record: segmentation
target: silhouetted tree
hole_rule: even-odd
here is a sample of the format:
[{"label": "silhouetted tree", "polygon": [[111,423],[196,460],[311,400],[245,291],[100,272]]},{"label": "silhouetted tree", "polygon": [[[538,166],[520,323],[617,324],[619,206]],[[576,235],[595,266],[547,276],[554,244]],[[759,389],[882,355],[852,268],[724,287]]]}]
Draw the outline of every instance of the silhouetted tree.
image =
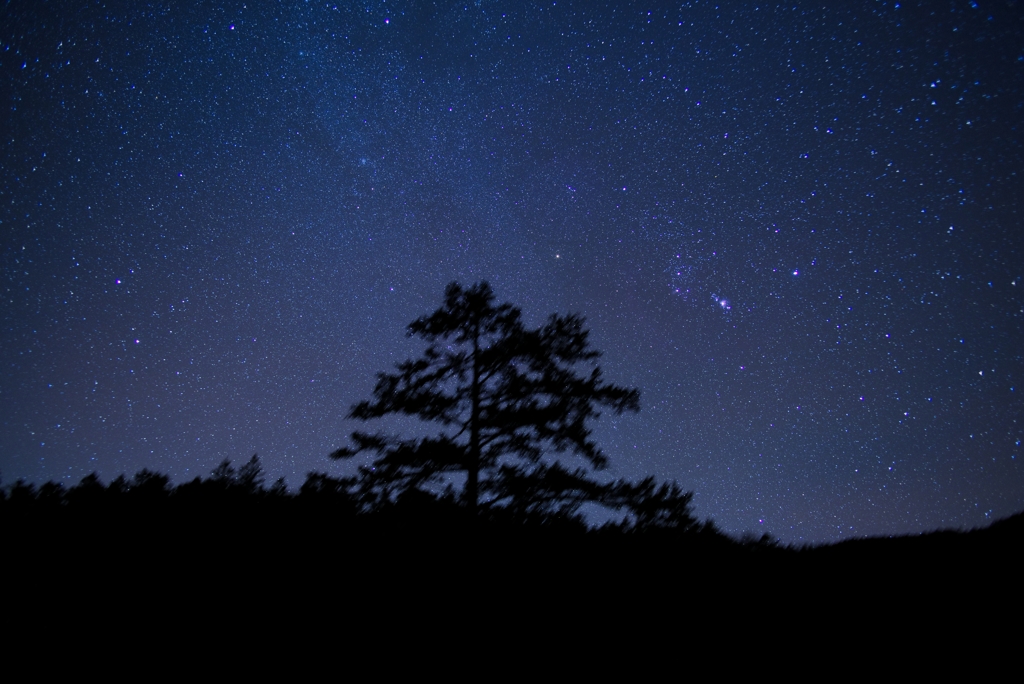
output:
[{"label": "silhouetted tree", "polygon": [[66,490],[62,484],[52,481],[48,481],[40,487],[36,496],[38,502],[42,505],[47,507],[56,508],[64,505]]},{"label": "silhouetted tree", "polygon": [[107,490],[101,481],[97,473],[93,472],[82,479],[79,484],[70,489],[67,495],[69,503],[81,508],[95,507],[101,504],[106,498]]},{"label": "silhouetted tree", "polygon": [[246,493],[254,493],[263,490],[265,479],[262,471],[262,467],[257,454],[254,454],[246,464],[239,468],[237,475],[236,482],[237,486],[241,487]]},{"label": "silhouetted tree", "polygon": [[171,493],[171,486],[169,477],[165,474],[149,470],[144,468],[135,474],[132,479],[129,490],[131,494],[151,499],[163,499]]},{"label": "silhouetted tree", "polygon": [[570,471],[557,462],[549,465],[542,463],[525,467],[520,464],[505,464],[500,467],[494,477],[484,482],[483,490],[493,498],[491,502],[500,505],[522,518],[555,516],[568,517],[576,515],[581,505],[588,502],[599,502],[618,508],[616,483],[602,484],[594,481],[584,469],[580,468]]},{"label": "silhouetted tree", "polygon": [[284,478],[279,478],[268,490],[265,486],[265,476],[258,454],[254,454],[247,462],[237,469],[232,466],[230,459],[226,458],[211,471],[211,476],[205,480],[197,477],[192,482],[179,486],[178,493],[191,497],[207,498],[225,495],[241,500],[253,501],[261,497],[281,497],[287,495],[287,488]]},{"label": "silhouetted tree", "polygon": [[610,505],[628,510],[631,516],[626,522],[630,529],[641,531],[652,529],[668,529],[680,532],[691,532],[707,527],[710,523],[701,524],[693,516],[690,509],[693,492],[684,492],[676,482],[656,484],[654,477],[648,477],[638,483],[617,482],[610,486],[606,501]]},{"label": "silhouetted tree", "polygon": [[[593,470],[606,467],[607,459],[590,437],[589,420],[598,416],[597,407],[606,406],[618,413],[639,410],[639,391],[604,383],[599,366],[593,365],[600,353],[590,348],[580,315],[552,316],[538,329],[527,329],[522,323],[520,309],[507,303],[496,306],[490,286],[485,281],[466,289],[455,281],[446,287],[444,304],[433,313],[411,322],[406,333],[430,343],[421,357],[397,364],[397,373],[379,373],[373,399],[354,404],[348,416],[365,421],[398,413],[441,425],[440,434],[425,438],[401,439],[358,431],[352,433],[353,446],[333,451],[332,458],[346,458],[367,450],[378,455],[372,466],[361,468],[363,484],[385,500],[442,480],[448,473],[463,472],[467,475],[462,497],[466,507],[475,511],[484,492],[493,503],[544,512],[574,510],[581,502],[607,493],[581,469],[573,472],[542,462],[543,454],[570,452],[583,458]],[[577,373],[578,364],[591,364],[589,372]]]}]

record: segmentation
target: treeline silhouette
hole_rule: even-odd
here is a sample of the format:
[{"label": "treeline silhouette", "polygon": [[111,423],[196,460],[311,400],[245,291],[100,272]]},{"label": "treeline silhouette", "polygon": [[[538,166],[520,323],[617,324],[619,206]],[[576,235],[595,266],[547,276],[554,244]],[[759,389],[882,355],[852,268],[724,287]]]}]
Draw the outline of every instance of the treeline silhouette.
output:
[{"label": "treeline silhouette", "polygon": [[[336,477],[312,471],[296,492],[289,491],[283,478],[268,486],[258,455],[236,469],[228,459],[220,463],[209,476],[174,485],[168,476],[145,468],[129,478],[123,474],[105,485],[94,472],[70,488],[53,481],[37,486],[21,480],[0,490],[0,519],[8,535],[27,530],[62,529],[138,531],[169,527],[200,530],[238,523],[232,534],[261,536],[270,530],[290,531],[329,528],[336,534],[366,531],[433,536],[553,535],[562,539],[575,537],[656,535],[722,541],[728,539],[709,522],[699,522],[691,512],[692,493],[683,492],[676,482],[657,485],[652,477],[637,483],[618,481],[603,484],[580,479],[557,464],[543,468],[543,477],[504,478],[505,494],[514,501],[514,505],[467,507],[450,487],[437,493],[418,488],[404,488],[396,494],[379,489],[379,476],[369,468],[352,477]],[[596,527],[588,524],[580,507],[589,501],[625,511],[617,520]],[[772,546],[765,537],[757,544]]]},{"label": "treeline silhouette", "polygon": [[787,545],[751,534],[736,538],[692,516],[689,493],[648,480],[626,491],[611,484],[604,493],[628,500],[621,520],[589,526],[580,509],[533,510],[511,507],[470,509],[451,493],[410,490],[393,499],[379,498],[367,482],[312,472],[296,492],[265,480],[257,457],[236,469],[226,460],[208,477],[173,485],[166,475],[147,470],[105,484],[93,474],[71,488],[52,481],[37,487],[20,481],[1,490],[2,578],[12,599],[6,610],[48,626],[118,613],[158,629],[191,630],[200,616],[237,625],[329,624],[394,631],[396,617],[429,623],[436,619],[483,618],[514,614],[542,625],[555,616],[673,633],[689,615],[704,615],[729,624],[740,616],[763,629],[810,629],[810,624],[875,623],[881,610],[897,610],[904,624],[938,625],[958,614],[959,624],[973,624],[1016,593],[1024,513],[982,529],[851,540],[835,544]]},{"label": "treeline silhouette", "polygon": [[[434,493],[421,489],[407,489],[392,497],[381,496],[375,476],[336,477],[311,472],[298,490],[289,490],[281,480],[268,484],[257,456],[238,468],[224,460],[209,476],[174,485],[166,475],[148,469],[104,483],[93,473],[71,488],[52,481],[39,486],[20,481],[0,489],[0,534],[4,538],[5,570],[34,585],[66,586],[70,572],[76,582],[110,584],[112,577],[178,584],[212,576],[241,577],[248,587],[269,577],[286,584],[307,582],[309,573],[346,582],[392,583],[397,588],[410,581],[436,587],[482,582],[502,581],[519,591],[535,591],[547,581],[548,573],[572,566],[576,589],[597,588],[617,566],[635,564],[642,549],[734,550],[773,547],[769,544],[740,544],[692,515],[689,495],[674,484],[656,485],[652,478],[635,484],[613,482],[578,496],[576,503],[601,497],[623,508],[622,519],[599,526],[588,525],[580,506],[567,504],[562,490],[558,508],[538,505],[469,508],[449,489]],[[483,575],[465,577],[465,568],[487,568]],[[554,481],[560,471],[555,467],[547,472]],[[415,566],[415,577],[405,574]]]},{"label": "treeline silhouette", "polygon": [[[559,508],[519,505],[468,509],[450,488],[436,493],[409,488],[396,497],[381,497],[375,476],[336,477],[311,471],[297,491],[290,491],[282,478],[268,485],[257,455],[236,469],[227,458],[208,475],[175,485],[167,475],[144,468],[132,477],[121,475],[105,485],[94,472],[70,488],[53,481],[37,486],[21,480],[0,488],[0,528],[8,545],[51,547],[55,545],[154,548],[188,538],[193,543],[211,542],[220,547],[273,544],[275,539],[322,540],[338,545],[366,543],[430,545],[447,543],[482,546],[523,541],[536,548],[628,545],[675,554],[696,552],[729,555],[841,559],[983,553],[1016,553],[1024,539],[1024,512],[975,530],[945,530],[889,537],[856,538],[830,544],[786,545],[766,535],[731,536],[719,530],[712,521],[698,521],[691,508],[692,493],[683,492],[675,482],[657,485],[652,477],[635,484],[619,481],[593,486],[567,506],[565,492],[559,489]],[[595,501],[623,511],[614,521],[590,525],[579,504]],[[554,466],[547,471],[554,480],[561,471]]]}]

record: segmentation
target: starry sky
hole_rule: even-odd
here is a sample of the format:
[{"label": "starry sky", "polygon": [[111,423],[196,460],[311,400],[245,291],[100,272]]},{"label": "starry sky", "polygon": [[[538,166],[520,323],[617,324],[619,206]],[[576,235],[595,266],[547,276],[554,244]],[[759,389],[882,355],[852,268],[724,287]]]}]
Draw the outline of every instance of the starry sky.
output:
[{"label": "starry sky", "polygon": [[976,525],[1023,510],[1024,252],[1024,5],[1014,2],[575,2],[478,0],[471,2],[11,2],[0,7],[0,467],[4,482],[57,480],[72,485],[94,470],[107,479],[148,466],[183,481],[258,452],[269,475],[298,486],[309,471],[348,472],[326,457],[358,425],[344,418],[351,403],[370,397],[375,375],[423,348],[403,334],[408,322],[438,307],[446,283],[489,280],[499,300],[519,305],[532,326],[554,312],[584,314],[608,381],[641,389],[641,413],[599,419],[594,432],[618,477],[676,479],[695,494],[695,511],[730,532],[755,531],[793,543]]}]

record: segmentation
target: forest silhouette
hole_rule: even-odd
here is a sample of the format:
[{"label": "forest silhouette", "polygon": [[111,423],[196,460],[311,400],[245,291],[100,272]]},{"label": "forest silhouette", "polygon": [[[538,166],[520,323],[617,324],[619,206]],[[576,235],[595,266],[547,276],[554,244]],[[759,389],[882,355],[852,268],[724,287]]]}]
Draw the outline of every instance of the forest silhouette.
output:
[{"label": "forest silhouette", "polygon": [[[486,282],[467,288],[451,283],[440,309],[409,324],[408,333],[428,343],[422,356],[398,364],[394,373],[380,373],[371,399],[353,404],[349,417],[366,422],[395,415],[414,416],[437,431],[429,436],[401,437],[358,431],[329,457],[344,460],[367,454],[373,458],[345,478],[311,471],[297,491],[289,490],[283,478],[269,484],[256,454],[236,469],[226,458],[206,477],[174,485],[166,475],[146,469],[104,483],[93,473],[71,488],[51,481],[39,486],[22,481],[0,488],[0,521],[8,581],[66,584],[71,571],[81,581],[125,573],[152,581],[254,573],[264,581],[305,583],[312,574],[392,587],[421,586],[433,590],[501,589],[505,592],[601,591],[610,586],[689,587],[700,597],[700,583],[710,578],[742,588],[783,579],[792,587],[826,587],[842,576],[863,586],[884,587],[893,580],[938,591],[944,583],[975,578],[984,570],[1015,567],[1024,532],[1024,513],[974,531],[941,531],[887,538],[854,539],[834,544],[785,546],[764,535],[730,536],[692,513],[692,495],[676,482],[630,481],[606,477],[608,458],[591,439],[591,423],[603,408],[619,413],[639,410],[639,392],[605,382],[580,316],[552,316],[535,330],[525,327],[518,307],[496,303]],[[588,522],[587,507],[604,507],[611,520],[599,525]]]}]

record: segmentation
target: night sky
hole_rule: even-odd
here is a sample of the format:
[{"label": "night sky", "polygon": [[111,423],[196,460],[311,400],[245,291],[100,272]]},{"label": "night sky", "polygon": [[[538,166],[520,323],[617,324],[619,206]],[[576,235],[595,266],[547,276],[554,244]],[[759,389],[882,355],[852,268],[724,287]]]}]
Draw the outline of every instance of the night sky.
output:
[{"label": "night sky", "polygon": [[554,312],[584,314],[607,381],[641,389],[641,412],[598,420],[594,434],[618,477],[676,479],[695,494],[695,511],[731,532],[767,532],[787,542],[979,525],[1024,509],[1024,221],[1024,5],[1012,2],[684,2],[341,2],[155,3],[12,1],[0,7],[0,470],[4,483],[53,479],[71,485],[95,470],[106,480],[147,467],[183,481],[258,452],[268,473],[298,487],[308,471],[351,472],[326,458],[358,424],[344,419],[351,403],[370,397],[375,375],[424,348],[403,335],[408,322],[439,307],[446,283],[486,280],[534,326]]}]

